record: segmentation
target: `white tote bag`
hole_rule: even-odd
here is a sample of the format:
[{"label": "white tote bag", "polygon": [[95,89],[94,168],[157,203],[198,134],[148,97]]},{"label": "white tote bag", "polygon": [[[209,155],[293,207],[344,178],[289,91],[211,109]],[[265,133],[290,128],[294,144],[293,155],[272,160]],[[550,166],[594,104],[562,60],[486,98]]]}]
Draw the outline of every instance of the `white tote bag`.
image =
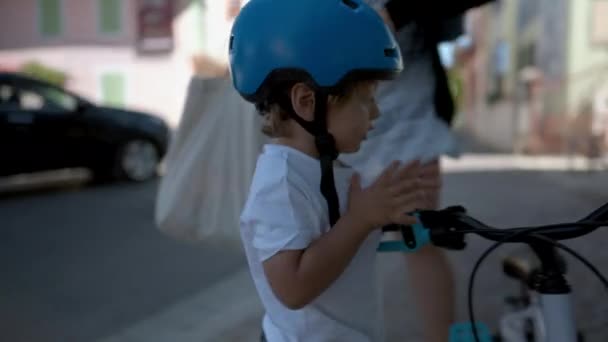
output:
[{"label": "white tote bag", "polygon": [[229,78],[206,79],[194,77],[190,82],[183,112],[177,131],[170,145],[166,160],[166,172],[161,180],[156,200],[155,221],[161,231],[177,239],[194,242],[210,237],[235,240],[239,238],[239,217],[247,196],[257,157],[266,139],[261,132],[261,117],[257,114],[253,105],[244,101],[234,89]]}]

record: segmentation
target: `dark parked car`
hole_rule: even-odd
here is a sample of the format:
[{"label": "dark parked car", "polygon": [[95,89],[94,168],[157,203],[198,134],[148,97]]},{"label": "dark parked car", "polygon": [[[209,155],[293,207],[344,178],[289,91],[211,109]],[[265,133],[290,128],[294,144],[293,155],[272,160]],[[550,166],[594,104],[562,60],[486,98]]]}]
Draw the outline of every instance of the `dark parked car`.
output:
[{"label": "dark parked car", "polygon": [[98,106],[59,87],[18,74],[0,72],[0,176],[67,168],[89,167],[97,180],[120,179],[143,181],[156,177],[158,166],[167,149],[170,131],[166,123],[156,116],[128,110]]}]

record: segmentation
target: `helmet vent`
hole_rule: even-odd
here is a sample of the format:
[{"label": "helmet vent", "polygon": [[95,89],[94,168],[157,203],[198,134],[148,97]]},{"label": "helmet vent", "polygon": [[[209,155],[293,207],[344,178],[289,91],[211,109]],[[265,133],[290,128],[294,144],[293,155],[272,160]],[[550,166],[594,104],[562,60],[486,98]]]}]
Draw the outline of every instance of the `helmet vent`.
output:
[{"label": "helmet vent", "polygon": [[384,53],[385,57],[396,58],[398,56],[397,51],[395,48],[386,48],[388,49],[384,49]]},{"label": "helmet vent", "polygon": [[357,9],[359,6],[359,4],[353,0],[342,0],[342,1],[344,4],[352,9]]},{"label": "helmet vent", "polygon": [[234,37],[234,35],[231,35],[229,41],[229,51],[232,51],[233,47]]}]

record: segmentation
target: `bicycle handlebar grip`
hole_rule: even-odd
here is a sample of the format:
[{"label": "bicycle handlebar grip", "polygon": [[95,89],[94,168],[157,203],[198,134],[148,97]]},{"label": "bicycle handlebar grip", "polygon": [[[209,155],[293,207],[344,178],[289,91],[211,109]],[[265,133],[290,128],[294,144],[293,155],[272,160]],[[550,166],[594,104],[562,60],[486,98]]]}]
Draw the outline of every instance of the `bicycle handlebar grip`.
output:
[{"label": "bicycle handlebar grip", "polygon": [[[421,222],[419,218],[417,223],[411,226],[401,225],[390,225],[383,228],[383,239],[378,246],[377,251],[382,252],[414,252],[426,245],[430,243],[430,232]],[[413,216],[419,217],[418,213]],[[390,233],[397,233],[397,237],[393,234]],[[388,237],[388,240],[384,239]]]},{"label": "bicycle handlebar grip", "polygon": [[455,206],[453,207],[449,207],[440,211],[423,211],[419,213],[419,217],[422,223],[428,228],[431,242],[434,246],[452,250],[462,250],[466,248],[465,235],[453,226],[457,220],[455,215],[460,215],[466,213],[466,210],[460,206]]},{"label": "bicycle handlebar grip", "polygon": [[432,242],[435,246],[451,250],[462,250],[466,248],[466,243],[465,239],[464,234],[461,233],[448,231],[447,229],[433,229],[430,233]]}]

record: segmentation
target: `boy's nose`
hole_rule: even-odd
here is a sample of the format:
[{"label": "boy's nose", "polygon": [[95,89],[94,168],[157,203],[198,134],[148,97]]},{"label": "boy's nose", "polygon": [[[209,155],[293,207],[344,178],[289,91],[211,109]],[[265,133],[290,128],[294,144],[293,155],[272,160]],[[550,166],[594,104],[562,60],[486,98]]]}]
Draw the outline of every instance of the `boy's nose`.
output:
[{"label": "boy's nose", "polygon": [[380,115],[380,112],[377,106],[374,106],[371,111],[370,114],[370,119],[375,120],[373,119],[377,119]]}]

